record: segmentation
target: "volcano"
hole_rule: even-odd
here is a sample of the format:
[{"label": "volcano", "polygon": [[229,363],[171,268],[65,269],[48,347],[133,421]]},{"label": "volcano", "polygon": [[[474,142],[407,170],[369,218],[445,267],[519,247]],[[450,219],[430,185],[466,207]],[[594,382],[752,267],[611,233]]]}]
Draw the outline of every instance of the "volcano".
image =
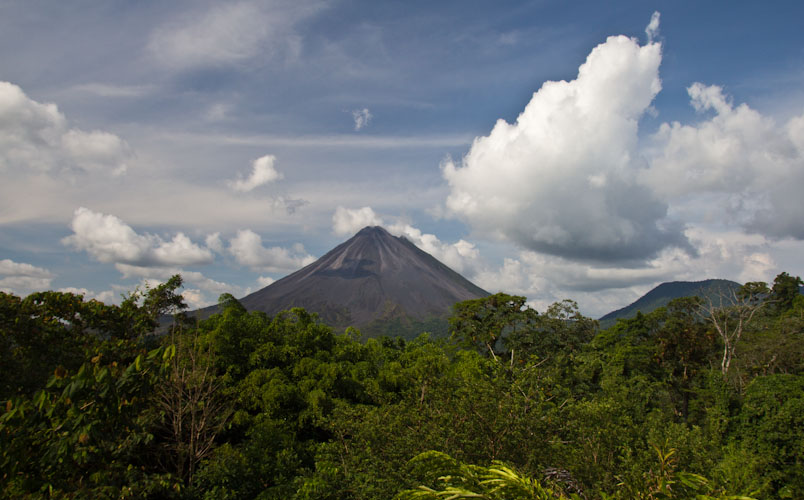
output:
[{"label": "volcano", "polygon": [[349,240],[336,247],[315,262],[241,299],[240,303],[248,310],[266,312],[269,316],[296,306],[317,314],[327,324],[339,330],[351,326],[360,329],[364,336],[397,335],[410,338],[425,330],[437,335],[446,332],[447,318],[456,302],[488,296],[489,293],[478,287],[403,237],[395,237],[379,226],[365,227]]}]

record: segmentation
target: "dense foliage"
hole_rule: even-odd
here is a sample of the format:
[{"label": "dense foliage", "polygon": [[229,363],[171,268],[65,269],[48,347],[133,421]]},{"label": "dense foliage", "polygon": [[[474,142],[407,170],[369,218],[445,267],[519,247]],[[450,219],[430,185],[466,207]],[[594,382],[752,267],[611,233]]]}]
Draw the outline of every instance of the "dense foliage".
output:
[{"label": "dense foliage", "polygon": [[733,494],[765,498],[803,498],[804,492],[804,297],[797,292],[802,280],[782,273],[770,287],[753,282],[718,304],[695,297],[676,299],[666,307],[619,322],[603,332],[569,300],[557,303],[540,314],[528,307],[523,298],[501,294],[457,304],[450,323],[451,337],[436,339],[424,334],[412,341],[387,337],[362,340],[356,330],[337,335],[314,316],[299,308],[271,316],[245,310],[232,296],[221,296],[221,312],[201,321],[176,314],[169,328],[159,320],[182,309],[179,276],[156,288],[131,294],[120,306],[110,306],[67,293],[43,292],[24,298],[0,294],[0,498],[386,499],[391,498],[590,499],[726,498]]}]

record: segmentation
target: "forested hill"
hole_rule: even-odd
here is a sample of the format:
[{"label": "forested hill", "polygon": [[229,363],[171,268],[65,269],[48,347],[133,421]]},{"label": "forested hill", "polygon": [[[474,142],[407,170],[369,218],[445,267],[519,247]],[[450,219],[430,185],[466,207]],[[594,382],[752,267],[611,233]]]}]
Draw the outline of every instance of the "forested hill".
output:
[{"label": "forested hill", "polygon": [[730,296],[733,291],[739,288],[740,284],[729,280],[717,279],[711,279],[702,281],[691,282],[687,281],[678,281],[662,283],[631,304],[627,306],[609,313],[598,319],[602,329],[612,326],[619,318],[633,318],[639,311],[646,314],[666,305],[673,299],[690,296],[696,296],[706,299],[718,300],[720,296]]},{"label": "forested hill", "polygon": [[46,499],[431,500],[482,498],[490,500],[700,500],[757,498],[775,500],[804,498],[804,297],[797,292],[802,280],[783,273],[772,284],[752,283],[742,286],[735,303],[715,307],[696,297],[679,298],[660,308],[599,331],[597,321],[583,316],[569,299],[537,312],[526,305],[526,299],[501,293],[457,304],[450,319],[451,338],[435,340],[424,334],[411,341],[387,337],[360,341],[352,334],[338,334],[318,317],[298,308],[272,315],[248,310],[230,295],[221,297],[220,312],[200,321],[177,314],[169,335],[151,335],[161,314],[184,310],[180,276],[112,306],[65,292],[39,292],[24,298],[0,292],[0,498]]}]

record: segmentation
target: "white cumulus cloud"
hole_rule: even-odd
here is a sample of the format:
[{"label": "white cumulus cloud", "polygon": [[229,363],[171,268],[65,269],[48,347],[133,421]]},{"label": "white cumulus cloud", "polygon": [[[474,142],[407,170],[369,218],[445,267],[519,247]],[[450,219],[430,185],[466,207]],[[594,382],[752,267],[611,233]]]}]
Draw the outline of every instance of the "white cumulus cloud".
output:
[{"label": "white cumulus cloud", "polygon": [[640,173],[642,181],[671,204],[683,204],[686,199],[708,199],[708,205],[718,207],[715,217],[724,221],[732,219],[747,230],[775,238],[791,237],[804,240],[804,199],[800,192],[804,182],[804,113],[782,125],[744,104],[735,106],[719,86],[695,83],[688,88],[692,106],[701,113],[714,112],[714,117],[689,126],[678,122],[664,123],[653,137],[653,144],[648,153],[651,167]]},{"label": "white cumulus cloud", "polygon": [[397,236],[403,236],[422,250],[428,253],[452,269],[460,273],[470,273],[479,260],[479,252],[474,244],[462,239],[455,243],[449,243],[443,242],[433,234],[426,233],[406,223],[397,223],[389,226],[387,231]]},{"label": "white cumulus cloud", "polygon": [[661,45],[655,42],[640,46],[636,40],[615,35],[592,50],[573,81],[548,81],[538,90],[513,125],[500,119],[488,136],[476,138],[468,154],[458,163],[448,159],[443,163],[443,174],[451,189],[446,202],[447,213],[460,218],[482,233],[510,240],[529,250],[579,259],[606,261],[642,260],[650,258],[668,246],[687,246],[681,226],[667,218],[668,205],[636,180],[637,173],[646,166],[637,151],[638,122],[661,87],[658,70],[661,59]]},{"label": "white cumulus cloud", "polygon": [[333,224],[333,233],[339,236],[353,235],[361,229],[367,226],[375,226],[382,225],[382,219],[376,214],[372,208],[367,206],[356,209],[348,209],[342,206],[338,206],[335,211],[332,218]]},{"label": "white cumulus cloud", "polygon": [[294,271],[315,261],[315,257],[308,254],[299,243],[290,249],[277,246],[267,248],[263,246],[262,239],[258,234],[248,229],[239,230],[234,238],[230,239],[228,251],[233,255],[238,263],[252,269],[267,272],[281,272]]},{"label": "white cumulus cloud", "polygon": [[211,250],[219,254],[223,254],[224,250],[224,245],[219,232],[215,232],[206,236],[205,241],[206,246]]},{"label": "white cumulus cloud", "polygon": [[120,301],[112,290],[108,290],[97,293],[82,287],[83,288],[70,287],[58,288],[59,292],[71,293],[77,295],[82,295],[85,301],[93,300],[97,300],[106,304],[112,304]]},{"label": "white cumulus cloud", "polygon": [[246,178],[240,176],[235,180],[227,183],[233,190],[241,192],[247,192],[265,184],[275,181],[282,178],[282,174],[277,171],[274,166],[276,159],[274,155],[265,155],[253,161],[251,174]]},{"label": "white cumulus cloud", "polygon": [[13,294],[24,295],[36,291],[41,291],[49,289],[54,275],[46,269],[38,267],[25,263],[19,263],[6,258],[0,261],[0,291]]},{"label": "white cumulus cloud", "polygon": [[121,152],[125,152],[129,146],[120,138],[112,133],[100,131],[85,132],[78,130],[70,130],[62,136],[62,147],[77,164],[88,170],[99,171],[110,166],[114,166],[113,173],[118,174],[124,173],[127,167],[125,163],[118,163]]},{"label": "white cumulus cloud", "polygon": [[646,31],[649,43],[644,46],[624,37],[612,37],[592,51],[573,82],[545,82],[513,125],[500,120],[488,136],[477,138],[462,161],[445,160],[443,167],[450,189],[446,204],[447,213],[467,221],[477,231],[519,244],[521,250],[517,258],[508,258],[497,268],[482,266],[469,276],[488,291],[502,290],[527,296],[541,307],[570,296],[584,303],[591,314],[601,314],[632,301],[662,281],[718,277],[739,281],[770,280],[781,270],[774,251],[781,239],[794,249],[804,240],[804,198],[799,194],[804,183],[804,112],[782,124],[745,104],[735,104],[720,86],[694,83],[688,88],[691,106],[702,116],[696,124],[665,123],[640,147],[637,126],[660,87],[661,46],[657,42],[660,15],[655,13]]},{"label": "white cumulus cloud", "polygon": [[272,278],[267,276],[260,276],[257,278],[257,282],[260,287],[265,287],[270,285],[276,281]]},{"label": "white cumulus cloud", "polygon": [[192,242],[187,236],[180,232],[167,241],[156,235],[148,234],[141,235],[116,216],[94,212],[88,208],[81,207],[75,211],[71,226],[73,234],[63,239],[62,242],[78,250],[84,250],[101,262],[127,264],[139,266],[155,266],[209,264],[215,259],[209,248],[203,248]]},{"label": "white cumulus cloud", "polygon": [[29,98],[20,87],[11,83],[0,81],[0,171],[27,174],[82,172],[121,174],[125,171],[131,154],[127,143],[114,134],[98,130],[88,132],[69,127],[67,120],[54,103],[43,104]]},{"label": "white cumulus cloud", "polygon": [[203,248],[192,242],[187,236],[180,232],[175,235],[170,241],[161,241],[157,238],[158,244],[151,251],[155,262],[161,264],[187,265],[200,264],[208,264],[212,262],[213,257],[209,249]]}]

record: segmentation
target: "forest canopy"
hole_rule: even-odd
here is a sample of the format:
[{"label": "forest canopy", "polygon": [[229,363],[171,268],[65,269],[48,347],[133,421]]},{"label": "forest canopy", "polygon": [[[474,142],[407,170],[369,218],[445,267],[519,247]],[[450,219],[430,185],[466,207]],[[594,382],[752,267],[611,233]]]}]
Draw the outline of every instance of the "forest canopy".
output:
[{"label": "forest canopy", "polygon": [[456,304],[448,338],[435,338],[425,332],[413,341],[387,337],[363,339],[355,329],[339,335],[308,311],[296,308],[272,316],[246,310],[231,294],[220,297],[220,312],[202,320],[184,314],[179,275],[156,287],[131,293],[120,305],[108,305],[70,293],[42,292],[23,298],[0,292],[0,498],[349,499],[472,498],[517,499],[801,498],[804,494],[804,310],[800,279],[782,272],[772,284],[749,283],[719,302],[689,296],[601,331],[596,321],[582,315],[572,300],[559,302],[540,313],[527,306],[523,297],[501,294]]}]

